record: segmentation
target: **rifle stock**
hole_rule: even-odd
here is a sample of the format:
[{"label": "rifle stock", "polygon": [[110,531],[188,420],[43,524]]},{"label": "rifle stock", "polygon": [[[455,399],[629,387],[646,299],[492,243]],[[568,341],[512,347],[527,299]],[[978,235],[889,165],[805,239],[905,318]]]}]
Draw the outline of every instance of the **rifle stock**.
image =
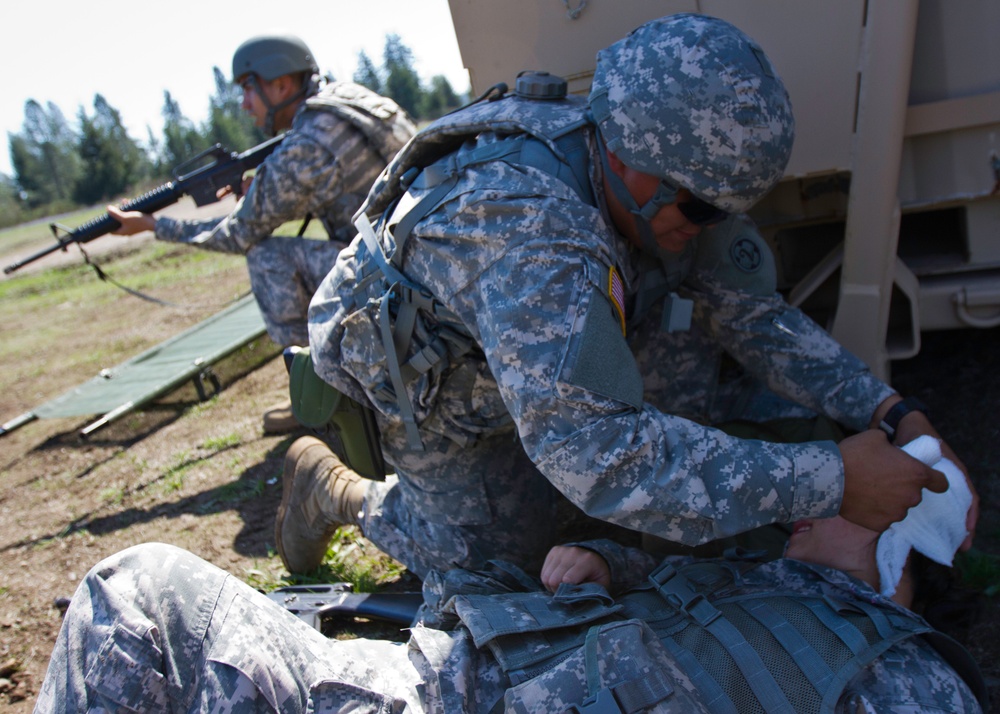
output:
[{"label": "rifle stock", "polygon": [[[277,147],[283,139],[283,135],[271,139],[242,153],[229,152],[218,144],[174,169],[174,179],[140,196],[122,203],[121,209],[125,211],[139,211],[143,213],[153,213],[175,203],[186,195],[192,197],[198,207],[219,201],[218,191],[226,187],[233,187],[239,195],[242,177],[245,172],[260,165]],[[109,233],[119,227],[121,223],[105,213],[60,237],[57,224],[49,224],[57,243],[5,267],[4,273],[9,274],[37,260],[58,250],[64,250],[73,243],[86,243]],[[186,172],[184,170],[206,159],[211,158],[212,162]]]}]

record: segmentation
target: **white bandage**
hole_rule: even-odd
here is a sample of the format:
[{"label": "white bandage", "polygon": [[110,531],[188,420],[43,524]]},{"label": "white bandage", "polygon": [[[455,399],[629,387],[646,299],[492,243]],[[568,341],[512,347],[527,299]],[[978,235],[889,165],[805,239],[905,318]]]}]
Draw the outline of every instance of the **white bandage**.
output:
[{"label": "white bandage", "polygon": [[965,527],[967,514],[972,502],[972,496],[964,475],[950,460],[942,458],[939,442],[931,436],[923,436],[902,447],[903,451],[945,475],[950,487],[942,494],[923,489],[921,502],[909,510],[904,520],[892,524],[880,537],[877,544],[876,556],[883,596],[891,597],[895,592],[911,548],[942,565],[950,566],[956,551],[968,534]]}]

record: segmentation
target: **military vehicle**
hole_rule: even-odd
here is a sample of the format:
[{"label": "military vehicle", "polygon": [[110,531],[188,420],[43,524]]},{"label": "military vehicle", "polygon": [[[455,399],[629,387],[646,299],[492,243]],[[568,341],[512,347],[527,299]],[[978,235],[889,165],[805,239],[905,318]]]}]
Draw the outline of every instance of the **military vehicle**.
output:
[{"label": "military vehicle", "polygon": [[781,290],[886,379],[891,361],[917,355],[922,331],[1000,325],[1000,44],[1000,3],[992,0],[498,0],[449,0],[459,45],[475,95],[499,81],[512,85],[521,70],[542,70],[567,78],[570,92],[587,94],[597,52],[648,19],[679,12],[697,12],[721,17],[740,27],[763,46],[789,88],[797,121],[796,143],[783,181],[751,213],[775,251]]}]

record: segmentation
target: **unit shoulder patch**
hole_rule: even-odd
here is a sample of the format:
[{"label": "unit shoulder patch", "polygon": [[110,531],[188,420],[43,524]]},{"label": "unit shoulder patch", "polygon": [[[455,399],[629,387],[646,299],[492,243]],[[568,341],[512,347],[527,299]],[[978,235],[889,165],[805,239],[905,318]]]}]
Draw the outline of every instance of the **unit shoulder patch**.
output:
[{"label": "unit shoulder patch", "polygon": [[763,261],[763,257],[760,247],[752,239],[745,237],[741,237],[734,241],[730,247],[730,253],[733,264],[743,271],[749,273],[753,273],[760,269]]}]

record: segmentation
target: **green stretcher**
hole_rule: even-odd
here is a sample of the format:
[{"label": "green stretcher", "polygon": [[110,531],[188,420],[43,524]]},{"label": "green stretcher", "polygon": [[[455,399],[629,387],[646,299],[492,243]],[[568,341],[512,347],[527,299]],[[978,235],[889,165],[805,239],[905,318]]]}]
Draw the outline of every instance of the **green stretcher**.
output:
[{"label": "green stretcher", "polygon": [[211,372],[212,365],[265,333],[264,323],[253,295],[249,294],[223,310],[160,344],[112,368],[102,370],[99,375],[75,388],[0,426],[0,437],[36,419],[81,416],[104,414],[100,418],[83,428],[79,434],[85,437],[128,413],[192,380],[200,397],[203,401],[220,390],[219,379]]}]

